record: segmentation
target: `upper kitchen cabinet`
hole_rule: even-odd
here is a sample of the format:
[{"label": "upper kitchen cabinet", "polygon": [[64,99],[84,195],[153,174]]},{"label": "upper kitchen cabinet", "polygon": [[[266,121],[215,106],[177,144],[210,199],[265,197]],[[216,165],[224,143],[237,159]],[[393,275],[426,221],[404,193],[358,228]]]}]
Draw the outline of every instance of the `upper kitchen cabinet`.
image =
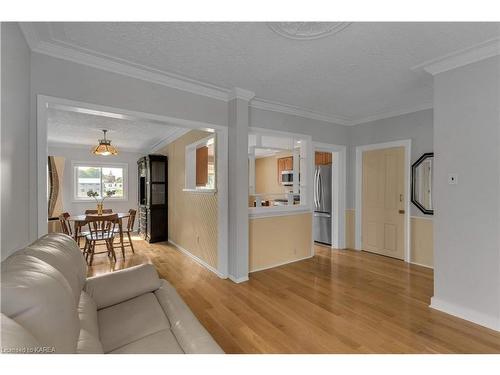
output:
[{"label": "upper kitchen cabinet", "polygon": [[293,171],[293,156],[288,156],[286,157],[281,157],[277,159],[277,176],[278,183],[281,183],[282,179],[282,172],[285,171]]},{"label": "upper kitchen cabinet", "polygon": [[310,137],[288,133],[268,131],[259,129],[251,132],[249,138],[249,207],[251,216],[268,215],[272,211],[289,211],[306,210],[309,204],[307,197],[312,191],[310,174],[312,165],[311,142]]},{"label": "upper kitchen cabinet", "polygon": [[327,165],[332,164],[332,154],[327,152],[316,152],[315,155],[315,165]]}]

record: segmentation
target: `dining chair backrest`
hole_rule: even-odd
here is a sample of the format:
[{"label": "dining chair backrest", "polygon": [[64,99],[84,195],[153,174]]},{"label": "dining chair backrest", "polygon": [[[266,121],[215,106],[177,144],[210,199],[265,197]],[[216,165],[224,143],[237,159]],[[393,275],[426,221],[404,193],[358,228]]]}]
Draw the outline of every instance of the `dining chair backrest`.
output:
[{"label": "dining chair backrest", "polygon": [[133,230],[135,221],[136,213],[137,211],[134,209],[129,209],[129,216],[127,225],[127,229],[130,233]]},{"label": "dining chair backrest", "polygon": [[[99,212],[95,209],[89,209],[85,210],[85,215],[95,215]],[[108,214],[113,213],[112,209],[103,209],[103,214]]]},{"label": "dining chair backrest", "polygon": [[110,215],[86,215],[85,221],[88,226],[91,238],[91,239],[95,239],[112,238],[113,235],[118,224],[118,214],[112,214]]},{"label": "dining chair backrest", "polygon": [[72,232],[70,223],[68,219],[70,217],[69,213],[65,212],[60,215],[59,216],[59,220],[61,227],[63,233],[68,235],[72,236]]}]

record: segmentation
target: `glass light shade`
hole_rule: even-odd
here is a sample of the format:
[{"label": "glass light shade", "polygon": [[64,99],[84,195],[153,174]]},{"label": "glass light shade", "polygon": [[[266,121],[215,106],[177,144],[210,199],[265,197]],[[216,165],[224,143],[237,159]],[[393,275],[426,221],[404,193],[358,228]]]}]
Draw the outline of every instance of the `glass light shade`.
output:
[{"label": "glass light shade", "polygon": [[93,148],[92,153],[98,155],[106,156],[113,155],[117,155],[118,153],[117,149],[113,146],[111,145],[109,141],[105,143],[101,140],[98,145]]},{"label": "glass light shade", "polygon": [[106,136],[107,130],[103,130],[104,137],[98,141],[100,143],[92,149],[92,153],[98,155],[106,156],[113,155],[117,155],[118,153],[117,149],[113,146],[111,145],[111,141],[107,139],[106,140]]}]

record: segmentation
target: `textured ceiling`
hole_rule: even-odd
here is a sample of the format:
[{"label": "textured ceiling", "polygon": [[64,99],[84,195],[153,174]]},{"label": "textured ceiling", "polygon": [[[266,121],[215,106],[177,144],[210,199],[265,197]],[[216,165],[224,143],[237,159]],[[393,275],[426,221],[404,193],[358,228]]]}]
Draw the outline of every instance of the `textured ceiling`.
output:
[{"label": "textured ceiling", "polygon": [[65,145],[93,146],[97,144],[97,140],[103,137],[102,129],[108,130],[107,136],[118,149],[129,151],[147,152],[160,142],[179,130],[179,128],[163,124],[151,123],[144,121],[134,121],[107,117],[56,109],[48,109],[48,144]]},{"label": "textured ceiling", "polygon": [[239,87],[254,91],[258,98],[297,106],[308,110],[354,120],[389,112],[421,107],[432,104],[432,77],[424,73],[412,71],[412,67],[423,62],[471,46],[500,35],[500,23],[359,23],[355,22],[337,33],[316,40],[290,40],[272,31],[266,23],[62,23],[40,24],[36,26],[39,38],[102,56],[106,56],[184,76],[226,88]]}]

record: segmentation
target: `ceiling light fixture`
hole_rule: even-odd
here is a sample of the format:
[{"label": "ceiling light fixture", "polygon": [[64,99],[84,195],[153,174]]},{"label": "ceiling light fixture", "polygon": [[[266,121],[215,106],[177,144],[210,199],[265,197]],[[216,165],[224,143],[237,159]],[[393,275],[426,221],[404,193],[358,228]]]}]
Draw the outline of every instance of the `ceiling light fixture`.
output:
[{"label": "ceiling light fixture", "polygon": [[98,140],[98,145],[93,148],[92,151],[93,154],[98,155],[106,156],[113,155],[117,155],[118,153],[117,149],[113,146],[111,144],[111,140],[106,139],[106,136],[107,130],[102,130],[104,134],[104,135],[103,139]]}]

